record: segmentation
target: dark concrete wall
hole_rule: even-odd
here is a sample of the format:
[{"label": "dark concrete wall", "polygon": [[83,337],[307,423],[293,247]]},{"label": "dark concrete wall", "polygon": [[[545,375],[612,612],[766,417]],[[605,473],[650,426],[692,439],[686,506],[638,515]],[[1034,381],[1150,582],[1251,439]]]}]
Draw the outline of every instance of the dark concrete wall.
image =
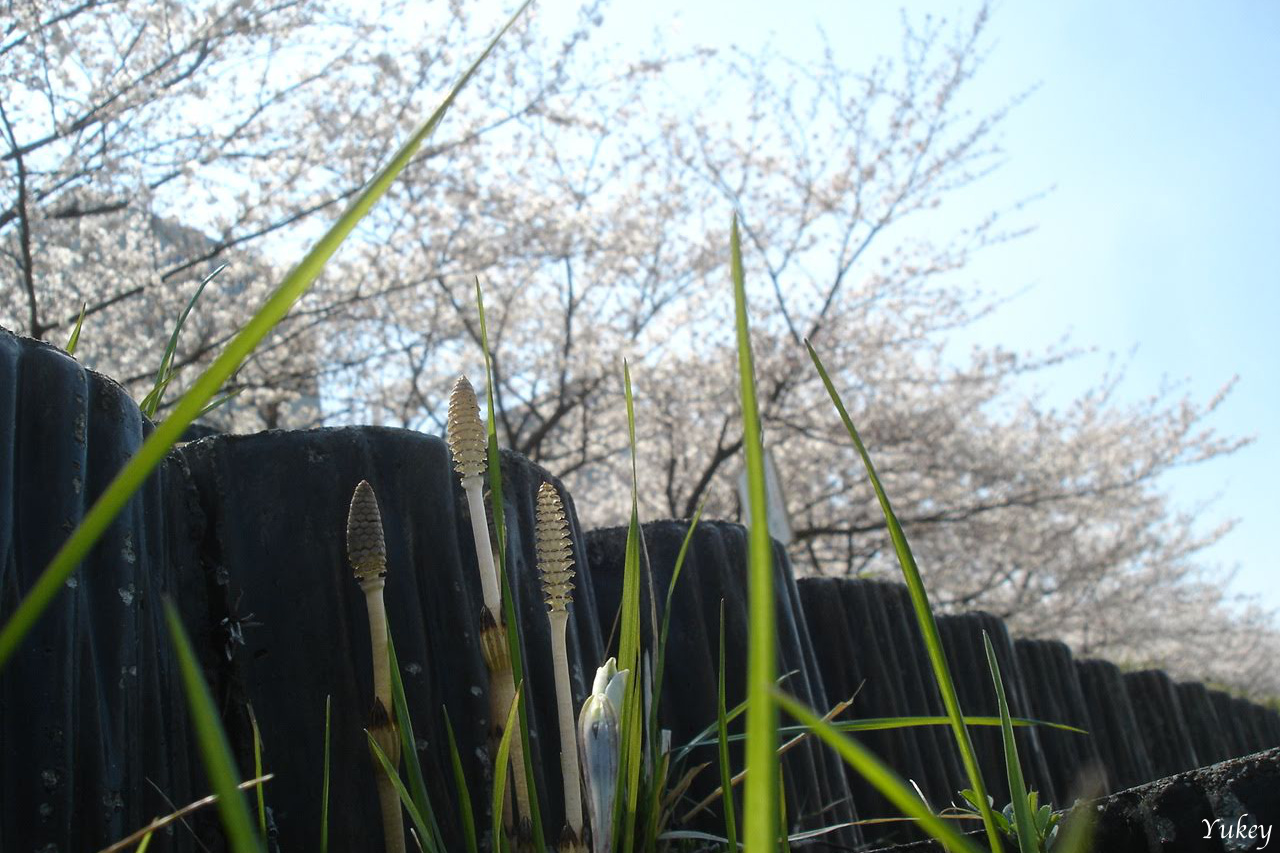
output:
[{"label": "dark concrete wall", "polygon": [[[488,680],[478,645],[481,600],[466,505],[442,440],[403,430],[354,428],[204,437],[172,453],[92,553],[0,677],[0,849],[97,849],[209,790],[194,747],[159,601],[171,596],[191,633],[242,767],[251,766],[250,704],[263,731],[266,770],[276,773],[265,794],[281,849],[308,848],[318,835],[325,696],[333,700],[333,783],[330,833],[335,850],[367,847],[379,824],[364,734],[371,697],[366,607],[345,560],[345,512],[356,482],[368,478],[381,502],[390,559],[387,604],[429,787],[451,850],[460,838],[441,710],[447,709],[459,738],[478,823],[488,824]],[[1280,744],[1280,716],[1268,709],[1152,671],[1124,674],[1107,661],[1076,661],[1060,642],[1011,640],[1000,619],[980,613],[941,618],[940,628],[966,713],[993,715],[996,707],[980,636],[991,635],[1014,714],[1075,724],[1090,734],[1020,729],[1019,747],[1029,783],[1057,802],[1067,802],[1093,776],[1110,791]],[[0,618],[7,618],[71,529],[151,428],[121,388],[50,346],[0,333]],[[853,696],[849,717],[943,714],[906,589],[894,582],[794,578],[784,552],[775,550],[780,672],[787,690],[821,711]],[[714,720],[719,612],[724,601],[729,704],[744,697],[747,624],[745,530],[738,525],[707,521],[697,532],[675,597],[661,720],[678,748]],[[516,455],[505,454],[503,467],[510,546],[507,569],[520,618],[536,769],[549,834],[558,832],[562,813],[547,621],[534,565],[533,510],[537,487],[552,475]],[[620,598],[625,530],[578,531],[571,496],[561,489],[572,522],[578,573],[569,641],[574,698],[580,703],[608,649]],[[789,828],[803,830],[892,813],[887,803],[811,739],[789,752],[784,762]],[[949,729],[931,726],[859,736],[940,808],[967,784]],[[661,522],[644,526],[658,613],[662,610],[685,523]],[[157,838],[154,850],[218,849],[216,818],[207,810],[186,830]],[[973,733],[988,781],[998,798],[1007,798],[998,733]],[[817,846],[849,847],[899,830],[843,828]],[[719,784],[714,763],[697,777],[678,815]],[[646,647],[652,647],[647,587],[642,622]],[[718,805],[694,824],[718,830]],[[686,764],[715,760],[714,749],[704,746]]]},{"label": "dark concrete wall", "polygon": [[[97,850],[172,809],[209,792],[192,740],[183,695],[163,615],[162,598],[175,600],[199,650],[215,696],[225,696],[228,670],[220,656],[219,607],[199,569],[198,547],[204,525],[184,461],[170,457],[112,525],[35,626],[18,653],[0,673],[0,850]],[[54,347],[0,333],[0,621],[7,620],[87,509],[151,429],[120,386],[88,370]],[[193,832],[212,844],[217,818],[207,812],[191,818]],[[181,837],[158,839],[158,850],[194,850],[193,835],[184,831]]]}]

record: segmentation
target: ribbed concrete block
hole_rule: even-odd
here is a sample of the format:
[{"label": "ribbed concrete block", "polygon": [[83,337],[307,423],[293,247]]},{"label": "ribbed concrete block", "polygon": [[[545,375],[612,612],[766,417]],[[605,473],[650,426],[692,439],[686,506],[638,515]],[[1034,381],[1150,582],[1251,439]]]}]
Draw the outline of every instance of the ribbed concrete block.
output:
[{"label": "ribbed concrete block", "polygon": [[[938,622],[962,709],[966,715],[999,716],[999,710],[982,637],[984,630],[989,634],[999,663],[1012,716],[1027,717],[1029,705],[1023,687],[1011,641],[1002,620],[985,613],[970,613],[940,617]],[[998,728],[975,727],[970,734],[990,793],[1002,805],[1009,801],[1008,783],[1003,772],[1005,765],[1002,739]],[[1043,796],[1052,800],[1054,792],[1035,730],[1022,728],[1015,733],[1025,777],[1029,786],[1041,791]]]},{"label": "ribbed concrete block", "polygon": [[[946,712],[914,609],[906,586],[900,582],[880,581],[886,612],[890,617],[889,636],[897,652],[901,672],[900,679],[906,693],[908,714],[945,717]],[[916,741],[925,760],[922,778],[918,780],[927,797],[940,808],[945,804],[957,799],[957,792],[968,785],[957,745],[949,725],[905,730],[907,735]]]},{"label": "ribbed concrete block", "polygon": [[[1059,641],[1022,639],[1015,642],[1020,672],[1024,680],[1032,714],[1037,719],[1065,724],[1088,730],[1090,724],[1086,703],[1069,648]],[[1037,731],[1044,752],[1046,763],[1060,801],[1067,802],[1087,792],[1097,793],[1105,784],[1105,775],[1092,733],[1083,735],[1044,727]]]},{"label": "ribbed concrete block", "polygon": [[[164,597],[175,600],[216,693],[224,689],[224,668],[212,650],[219,647],[218,607],[209,598],[197,559],[201,520],[191,503],[186,470],[179,459],[166,460],[110,527],[46,611],[0,675],[0,850],[98,850],[171,809],[165,798],[181,805],[208,792],[193,745],[185,701],[162,608]],[[135,451],[151,428],[124,390],[111,380],[86,370],[59,349],[0,331],[0,621],[7,620],[96,498]],[[191,820],[195,835],[208,842],[216,831],[216,817],[206,813]],[[163,849],[189,851],[198,845],[186,831]]]},{"label": "ribbed concrete block", "polygon": [[[367,427],[207,437],[184,447],[209,527],[201,558],[246,621],[242,644],[231,648],[240,687],[225,698],[229,733],[243,757],[250,741],[245,708],[251,702],[262,732],[265,767],[288,774],[266,790],[282,849],[313,847],[319,822],[326,696],[332,696],[332,781],[329,838],[336,849],[368,849],[379,844],[380,820],[367,739],[372,689],[367,606],[346,559],[345,532],[348,507],[355,484],[364,478],[373,486],[380,505],[388,556],[386,606],[430,795],[450,850],[462,844],[444,724],[446,708],[458,738],[478,827],[489,826],[489,680],[480,645],[482,597],[466,503],[443,440],[410,431]],[[504,454],[503,469],[508,537],[507,572],[520,622],[534,763],[547,833],[558,835],[563,813],[548,622],[535,567],[533,517],[536,490],[543,480],[560,483],[524,458]],[[576,707],[584,699],[603,653],[595,619],[591,581],[569,494],[560,488],[569,515],[579,572],[568,636],[570,676]]]},{"label": "ribbed concrete block", "polygon": [[1125,674],[1124,679],[1134,711],[1140,735],[1145,743],[1157,777],[1169,776],[1200,766],[1173,682],[1165,672],[1158,670],[1145,670]]},{"label": "ribbed concrete block", "polygon": [[1114,664],[1103,660],[1088,659],[1076,661],[1076,668],[1089,713],[1090,728],[1108,774],[1108,790],[1117,791],[1152,780],[1156,774],[1121,672]]},{"label": "ribbed concrete block", "polygon": [[1178,700],[1191,737],[1196,754],[1201,764],[1211,764],[1221,762],[1233,757],[1225,735],[1224,728],[1211,702],[1207,688],[1199,682],[1183,682],[1175,685]]}]

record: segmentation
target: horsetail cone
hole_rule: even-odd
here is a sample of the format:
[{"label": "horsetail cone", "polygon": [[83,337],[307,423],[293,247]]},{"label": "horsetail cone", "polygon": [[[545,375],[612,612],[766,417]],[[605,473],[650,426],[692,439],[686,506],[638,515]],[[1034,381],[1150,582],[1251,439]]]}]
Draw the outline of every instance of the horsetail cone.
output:
[{"label": "horsetail cone", "polygon": [[475,391],[466,376],[462,374],[456,381],[450,396],[447,419],[448,444],[454,459],[455,470],[464,479],[484,475],[487,465],[487,435],[481,419]]},{"label": "horsetail cone", "polygon": [[448,444],[454,459],[454,467],[460,476],[466,495],[471,521],[484,602],[495,624],[502,624],[498,574],[489,537],[489,521],[483,498],[481,482],[487,467],[487,433],[481,420],[475,392],[466,376],[462,375],[457,380],[451,392],[447,420]]},{"label": "horsetail cone", "polygon": [[574,570],[569,527],[561,499],[553,486],[545,481],[539,488],[536,505],[535,548],[545,601],[550,611],[565,611],[572,600]]},{"label": "horsetail cone", "polygon": [[[387,623],[383,593],[387,571],[386,547],[382,521],[375,493],[367,481],[362,480],[356,487],[350,504],[347,527],[347,549],[354,576],[365,595],[370,629],[374,695],[368,731],[393,767],[399,767],[400,740],[392,713],[393,705]],[[401,808],[394,782],[375,757],[374,761],[387,853],[403,853],[405,846]]]},{"label": "horsetail cone", "polygon": [[566,828],[560,853],[578,850],[583,833],[583,816],[578,751],[571,691],[568,673],[566,640],[565,636],[568,618],[567,607],[572,601],[574,571],[569,526],[560,496],[551,484],[544,482],[538,490],[535,514],[535,551],[548,613],[557,699]]},{"label": "horsetail cone", "polygon": [[350,506],[347,528],[347,544],[348,556],[357,581],[363,583],[371,578],[386,577],[386,553],[384,533],[376,496],[368,481],[362,480],[356,487]]},{"label": "horsetail cone", "polygon": [[[480,417],[479,407],[473,387],[465,375],[458,378],[451,393],[447,418],[448,443],[466,495],[485,609],[482,619],[482,645],[490,676],[490,699],[493,729],[490,736],[495,744],[500,738],[502,725],[515,697],[515,688],[503,623],[500,581],[489,529],[490,522],[482,491],[482,479],[487,469],[488,435]],[[516,736],[511,743],[512,785],[515,804],[521,815],[529,815],[529,793],[525,774],[522,738]],[[504,822],[511,830],[512,816],[510,810],[504,808]]]}]

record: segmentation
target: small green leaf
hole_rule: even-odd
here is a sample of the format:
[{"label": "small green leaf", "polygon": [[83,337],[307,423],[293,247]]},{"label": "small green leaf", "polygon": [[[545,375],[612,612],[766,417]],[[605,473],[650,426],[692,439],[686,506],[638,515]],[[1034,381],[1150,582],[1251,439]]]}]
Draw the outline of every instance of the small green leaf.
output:
[{"label": "small green leaf", "polygon": [[[247,704],[246,707],[251,724],[253,739],[255,778],[263,777],[262,750],[262,744],[260,730],[251,704]],[[256,785],[256,797],[260,837],[265,839],[267,834],[265,802],[263,785]]]},{"label": "small green leaf", "polygon": [[430,853],[434,850],[443,853],[444,845],[435,814],[426,787],[416,746],[416,740],[393,641],[388,629],[388,654],[392,685],[392,695],[395,717],[401,741],[401,754],[409,781],[409,789],[416,808],[423,817],[430,834],[420,839]]},{"label": "small green leaf", "polygon": [[722,800],[724,811],[725,834],[730,850],[737,850],[736,823],[731,770],[729,754],[728,721],[726,712],[724,599],[721,599],[720,605],[717,719],[719,747],[718,752],[719,757]]},{"label": "small green leaf", "polygon": [[410,793],[401,780],[396,769],[376,742],[372,734],[366,730],[367,739],[372,753],[377,760],[392,783],[395,789],[403,807],[408,814],[416,829],[420,840],[425,844],[430,843],[430,835],[427,826]]},{"label": "small green leaf", "polygon": [[493,850],[499,850],[503,837],[502,820],[512,735],[516,728],[523,684],[519,683],[516,688],[513,700],[496,754],[494,768],[494,777],[491,802],[491,810],[493,841]]},{"label": "small green leaf", "polygon": [[442,707],[446,728],[461,824],[466,844],[467,853],[478,853],[477,835],[470,795],[455,736],[447,710]]},{"label": "small green leaf", "polygon": [[[74,355],[81,332],[87,309],[87,302],[83,302],[77,321],[65,347],[64,348],[68,355]],[[140,844],[139,850],[142,849]]]},{"label": "small green leaf", "polygon": [[327,694],[325,708],[325,725],[323,775],[321,809],[320,853],[328,853],[330,783],[331,731],[331,696]]}]

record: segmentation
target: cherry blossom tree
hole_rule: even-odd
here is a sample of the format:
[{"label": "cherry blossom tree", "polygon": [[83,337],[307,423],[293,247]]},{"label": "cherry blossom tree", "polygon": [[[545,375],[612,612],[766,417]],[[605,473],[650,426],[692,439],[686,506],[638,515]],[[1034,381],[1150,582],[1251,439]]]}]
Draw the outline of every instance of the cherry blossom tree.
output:
[{"label": "cherry blossom tree", "polygon": [[[726,253],[729,211],[743,222],[763,419],[793,528],[792,556],[798,571],[851,575],[895,572],[882,518],[802,342],[819,350],[873,454],[940,608],[987,608],[1024,635],[1065,637],[1079,650],[1277,695],[1280,679],[1266,663],[1280,652],[1273,616],[1231,600],[1201,553],[1231,526],[1206,527],[1170,503],[1161,475],[1240,448],[1207,424],[1224,393],[1203,402],[1166,388],[1135,404],[1119,399],[1117,370],[1067,407],[1053,407],[1025,389],[1079,352],[1063,345],[1028,355],[988,345],[958,357],[951,336],[999,306],[957,283],[971,256],[1017,235],[1026,222],[1008,211],[975,211],[969,228],[936,230],[936,213],[1002,162],[994,131],[1019,98],[984,113],[965,100],[985,50],[986,10],[966,22],[906,26],[900,50],[864,69],[849,68],[833,53],[804,61],[739,53],[641,54],[625,59],[592,43],[601,10],[588,5],[567,33],[531,19],[484,70],[451,120],[232,387],[245,393],[213,418],[224,429],[372,421],[441,433],[453,377],[479,365],[475,280],[485,285],[501,441],[564,476],[588,525],[624,519],[629,475],[619,359],[629,357],[637,383],[643,504],[648,515],[687,517],[705,500],[710,516],[741,517],[735,486],[742,462]],[[212,357],[316,230],[358,189],[490,26],[461,4],[354,4],[209,0],[141,4],[41,0],[17,5],[0,43],[0,324],[61,343],[83,302],[89,304],[80,357],[143,395],[176,315],[214,264],[229,262],[193,313],[178,357],[188,374]]]}]

